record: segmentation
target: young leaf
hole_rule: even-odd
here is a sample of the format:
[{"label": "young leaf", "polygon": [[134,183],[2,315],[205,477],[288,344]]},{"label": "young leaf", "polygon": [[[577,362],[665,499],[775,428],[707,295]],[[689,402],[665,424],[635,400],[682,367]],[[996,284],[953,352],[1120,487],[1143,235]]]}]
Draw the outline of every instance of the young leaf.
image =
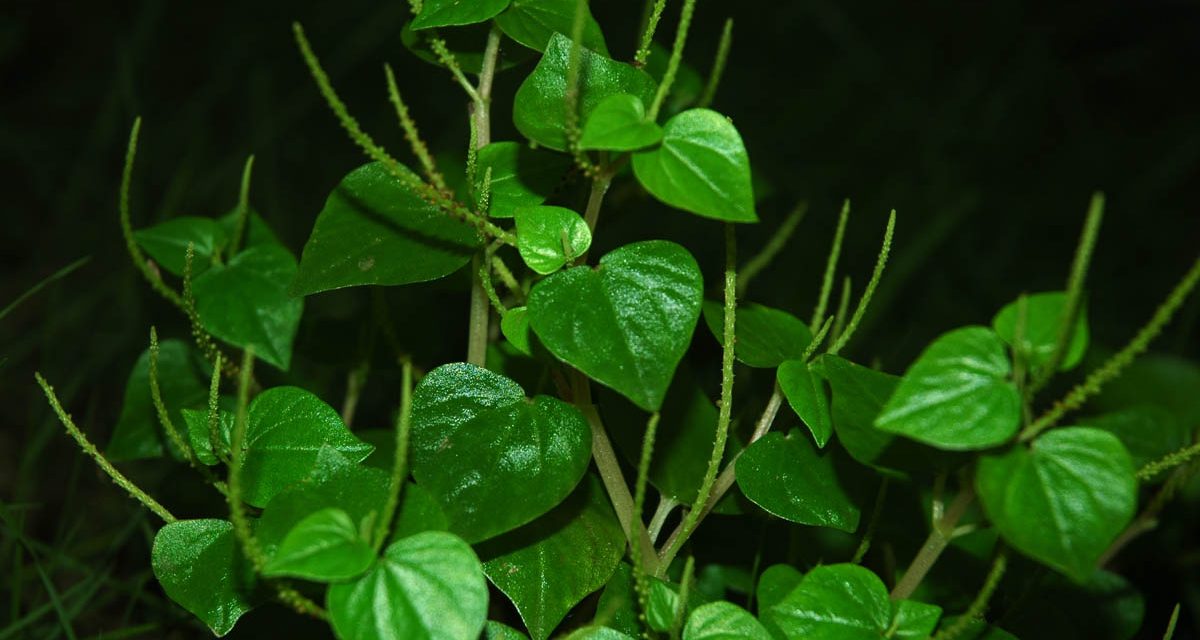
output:
[{"label": "young leaf", "polygon": [[428,281],[448,275],[466,264],[481,242],[476,230],[466,222],[457,220],[427,203],[376,162],[367,164],[348,174],[329,196],[317,219],[303,252],[298,272],[291,286],[293,295],[304,295],[358,285],[396,285]]},{"label": "young leaf", "polygon": [[[538,51],[545,51],[554,33],[572,34],[578,0],[512,0],[510,7],[494,19],[501,31],[520,44]],[[599,25],[589,10],[585,7],[584,23],[581,40],[583,47],[607,56],[608,52],[604,37]]]},{"label": "young leaf", "polygon": [[288,292],[288,286],[296,275],[297,266],[294,257],[280,245],[261,245],[238,253],[225,265],[213,266],[195,279],[193,288],[200,324],[212,335],[237,347],[253,347],[257,357],[285,371],[290,367],[292,345],[303,309],[303,300],[293,298]]},{"label": "young leaf", "polygon": [[[735,358],[748,366],[760,368],[773,368],[788,360],[797,360],[802,358],[813,336],[806,324],[787,312],[753,303],[738,305],[735,320],[736,339],[735,344]],[[703,312],[705,323],[718,341],[723,344],[724,307],[722,303],[714,301],[704,301]]]},{"label": "young leaf", "polygon": [[942,612],[941,607],[911,600],[902,600],[893,603],[893,619],[889,629],[893,630],[889,637],[901,640],[927,640],[936,628]]},{"label": "young leaf", "polygon": [[575,212],[566,208],[554,206],[532,206],[517,209],[515,213],[518,249],[523,260],[535,272],[543,275],[553,273],[586,252],[591,244],[591,233],[586,222]]},{"label": "young leaf", "polygon": [[411,28],[415,30],[474,24],[489,20],[507,8],[511,0],[423,0],[421,12],[412,20]]},{"label": "young leaf", "polygon": [[663,135],[662,130],[656,123],[647,120],[645,106],[640,98],[626,94],[617,94],[608,97],[598,103],[584,124],[579,144],[581,149],[594,149],[618,151],[631,151],[651,146],[660,142]]},{"label": "young leaf", "polygon": [[[516,94],[513,112],[514,124],[525,137],[541,145],[560,151],[567,150],[566,127],[566,95],[568,70],[572,46],[571,39],[557,32],[552,36],[541,60],[533,72],[522,84]],[[612,60],[602,54],[583,48],[579,54],[579,68],[580,87],[579,104],[581,121],[585,122],[592,111],[604,98],[617,94],[631,94],[648,105],[653,99],[657,84],[646,73],[632,66]]]},{"label": "young leaf", "polygon": [[803,574],[789,564],[777,564],[769,567],[760,575],[756,591],[757,600],[760,617],[765,617],[765,612],[785,599],[800,583],[803,578]]},{"label": "young leaf", "polygon": [[[667,582],[661,579],[648,576],[649,592],[645,614],[645,622],[652,630],[664,633],[672,630],[680,607],[679,585]],[[683,621],[697,608],[706,603],[695,589],[691,589],[688,594],[686,609],[683,613]]]},{"label": "young leaf", "polygon": [[135,231],[134,236],[147,255],[155,260],[160,267],[177,276],[182,276],[185,269],[186,253],[189,242],[194,248],[194,258],[192,269],[193,275],[199,275],[211,265],[214,257],[224,246],[228,239],[222,226],[215,219],[193,216],[182,216],[164,221],[151,227]]},{"label": "young leaf", "polygon": [[322,582],[331,582],[351,579],[366,571],[374,561],[375,554],[370,544],[363,538],[357,525],[345,511],[337,508],[326,508],[311,514],[303,519],[283,538],[273,556],[264,568],[263,575],[272,577],[287,576]]},{"label": "young leaf", "polygon": [[604,256],[597,267],[578,266],[550,276],[533,287],[528,302],[530,325],[537,336],[550,352],[598,382],[616,390],[647,411],[659,410],[675,369],[690,343],[700,312],[703,284],[699,268],[691,254],[679,245],[664,241],[646,241],[626,245]]},{"label": "young leaf", "polygon": [[329,588],[327,601],[331,624],[338,638],[350,640],[458,640],[477,637],[483,629],[486,617],[488,595],[486,583],[479,561],[469,546],[455,535],[441,532],[426,532],[392,543],[370,571],[351,582],[336,584]]},{"label": "young leaf", "polygon": [[499,218],[512,218],[518,208],[542,204],[559,186],[571,165],[570,158],[560,154],[534,149],[516,142],[505,141],[492,143],[479,150],[477,160],[477,189],[482,188],[484,177],[490,168],[490,181],[489,216]]},{"label": "young leaf", "polygon": [[779,433],[769,433],[748,447],[736,461],[736,481],[746,497],[770,513],[790,521],[815,526],[825,526],[853,533],[857,528],[861,514],[859,508],[853,503],[840,482],[834,467],[832,450],[821,454],[798,430],[792,430],[786,437]]},{"label": "young leaf", "polygon": [[[149,380],[149,350],[140,355],[128,377],[121,410],[106,450],[106,455],[112,462],[125,461],[161,456],[164,451],[164,440],[158,418],[151,398]],[[198,408],[207,406],[208,386],[211,370],[186,342],[176,339],[167,339],[159,343],[158,366],[160,392],[172,421],[177,425],[183,424],[182,408]]]},{"label": "young leaf", "polygon": [[242,555],[230,522],[215,519],[177,521],[163,526],[155,536],[151,557],[153,573],[171,599],[199,618],[219,637],[228,633],[240,617],[256,605],[254,568]]},{"label": "young leaf", "polygon": [[[1066,294],[1062,292],[1045,292],[1026,296],[1026,315],[1023,343],[1017,348],[1034,368],[1042,367],[1050,360],[1056,345],[1062,314],[1066,305]],[[1076,316],[1069,344],[1059,368],[1064,371],[1073,368],[1082,360],[1089,342],[1089,334],[1085,307],[1081,306]],[[1018,316],[1018,302],[1012,302],[1001,309],[993,319],[992,325],[997,334],[1011,347],[1015,339]]]},{"label": "young leaf", "polygon": [[[213,450],[209,424],[209,409],[185,409],[180,410],[186,429],[187,441],[195,453],[198,461],[209,466],[215,465],[219,463],[218,453]],[[230,450],[230,439],[233,425],[234,415],[228,411],[218,410],[218,432],[220,453],[226,456]]]},{"label": "young leaf", "polygon": [[653,149],[636,152],[633,157],[633,169],[638,180],[651,194],[664,203],[705,217],[732,222],[756,222],[750,165],[742,140],[735,127],[725,116],[708,109],[690,109],[674,116],[664,125],[662,145]]},{"label": "young leaf", "polygon": [[571,496],[551,511],[521,528],[493,539],[479,547],[485,574],[512,601],[534,640],[545,640],[575,605],[608,582],[624,553],[625,539],[602,486],[596,478],[588,476]]},{"label": "young leaf", "polygon": [[852,564],[835,564],[816,567],[803,577],[799,585],[781,601],[767,609],[763,617],[765,622],[779,631],[786,640],[863,640],[883,638],[890,625],[892,609],[887,589],[881,580],[868,569]]},{"label": "young leaf", "polygon": [[1136,505],[1136,482],[1129,454],[1117,438],[1107,432],[1085,427],[1070,427],[1047,432],[1028,446],[1015,446],[1003,453],[985,456],[980,461],[975,482],[981,502],[990,519],[1006,541],[1018,550],[1080,581],[1086,580],[1093,572],[1098,558],[1132,518]]},{"label": "young leaf", "polygon": [[569,495],[585,472],[591,457],[591,431],[578,409],[552,397],[540,396],[528,400],[518,383],[490,371],[464,362],[440,366],[427,374],[413,392],[411,456],[414,479],[435,495],[451,522],[451,530],[475,543],[523,525],[551,509]]},{"label": "young leaf", "polygon": [[938,448],[950,450],[980,449],[1002,444],[1015,434],[1021,419],[1021,399],[1015,385],[1008,379],[1011,367],[999,337],[991,329],[971,325],[942,335],[931,344],[908,369],[894,393],[874,423],[881,430],[902,435]]},{"label": "young leaf", "polygon": [[505,338],[518,350],[526,355],[532,355],[532,347],[530,341],[530,331],[527,307],[513,307],[501,320],[501,331]]},{"label": "young leaf", "polygon": [[688,619],[682,634],[682,640],[771,640],[771,636],[763,625],[748,612],[734,604],[722,601],[718,601],[703,605],[695,609]]},{"label": "young leaf", "polygon": [[809,364],[802,360],[789,360],[778,366],[777,379],[779,386],[791,407],[807,426],[817,446],[822,449],[827,443],[833,432],[832,420],[824,383],[820,375],[813,371]]}]

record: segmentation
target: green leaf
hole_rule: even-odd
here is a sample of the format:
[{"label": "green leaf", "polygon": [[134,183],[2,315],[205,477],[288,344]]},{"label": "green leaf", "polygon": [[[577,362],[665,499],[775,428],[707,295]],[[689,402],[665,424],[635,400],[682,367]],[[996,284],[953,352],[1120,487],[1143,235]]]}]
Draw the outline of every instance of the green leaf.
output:
[{"label": "green leaf", "polygon": [[703,605],[694,610],[688,620],[682,634],[683,640],[772,640],[765,627],[747,611],[729,602],[719,601]]},{"label": "green leaf", "polygon": [[420,381],[413,393],[411,456],[414,479],[435,495],[451,522],[451,530],[473,543],[509,531],[545,513],[569,495],[584,474],[591,458],[591,430],[577,408],[546,395],[528,399],[520,386],[506,377],[467,363],[451,363],[432,370]]},{"label": "green leaf", "polygon": [[583,127],[579,144],[581,149],[594,149],[618,151],[630,151],[645,148],[659,143],[663,136],[662,129],[655,123],[646,119],[646,109],[641,99],[636,96],[625,94],[617,94],[610,96],[599,102],[589,116]]},{"label": "green leaf", "polygon": [[[213,448],[209,425],[209,411],[205,409],[185,409],[180,410],[185,424],[187,439],[199,462],[211,466],[219,463],[218,454]],[[218,443],[220,455],[227,456],[230,450],[230,441],[234,419],[234,415],[228,411],[218,410]]]},{"label": "green leaf", "polygon": [[756,591],[757,601],[760,615],[765,613],[769,609],[784,600],[800,583],[804,575],[789,564],[777,564],[769,567],[760,576]]},{"label": "green leaf", "polygon": [[661,146],[633,154],[633,170],[639,182],[655,197],[668,205],[706,217],[732,222],[757,222],[749,161],[741,138],[733,124],[724,116],[712,110],[699,108],[685,111],[673,116],[664,126]]},{"label": "green leaf", "polygon": [[[501,31],[517,42],[538,51],[545,51],[554,34],[572,34],[578,0],[512,0],[510,7],[494,19]],[[608,52],[604,37],[599,25],[586,5],[581,42],[583,47],[607,56]]]},{"label": "green leaf", "polygon": [[243,499],[251,505],[263,507],[280,491],[308,476],[323,447],[330,446],[357,463],[371,453],[372,447],[356,438],[346,427],[337,411],[308,391],[295,387],[276,387],[263,392],[252,401],[248,409],[244,461],[242,472],[244,487]]},{"label": "green leaf", "polygon": [[562,639],[565,640],[636,640],[635,637],[611,628],[596,626],[588,626],[576,630]]},{"label": "green leaf", "polygon": [[[413,30],[411,20],[402,26],[400,33],[401,43],[412,53],[422,60],[445,70],[446,68],[432,47],[431,40],[436,37],[442,40],[462,71],[467,74],[479,74],[483,67],[486,42],[493,24],[491,22],[460,26],[452,29],[442,30]],[[537,57],[537,53],[523,47],[514,47],[501,44],[495,65],[495,71],[500,72],[529,62]]]},{"label": "green leaf", "polygon": [[803,421],[811,433],[818,447],[823,448],[828,442],[833,432],[832,420],[824,383],[819,375],[804,360],[789,360],[779,365],[777,373],[777,381],[790,406]]},{"label": "green leaf", "polygon": [[379,162],[367,164],[348,174],[329,196],[307,241],[291,291],[296,296],[360,285],[397,285],[428,281],[446,276],[462,267],[481,244],[478,233],[470,224],[453,218],[423,200],[394,176]]},{"label": "green leaf", "polygon": [[835,471],[832,451],[821,453],[794,428],[786,437],[779,433],[769,433],[746,448],[736,462],[737,483],[747,498],[770,513],[790,521],[813,526],[824,526],[854,533],[859,523],[860,511],[847,494]]},{"label": "green leaf", "polygon": [[354,581],[332,585],[329,589],[327,601],[331,624],[338,638],[345,640],[458,640],[477,637],[483,629],[487,612],[488,590],[480,564],[472,549],[458,537],[445,532],[426,532],[399,541],[390,545],[372,569]]},{"label": "green leaf", "polygon": [[230,522],[215,519],[177,521],[165,525],[156,534],[153,545],[151,559],[153,573],[169,597],[205,623],[216,636],[224,636],[233,628],[238,619],[256,604],[254,568],[241,553]]},{"label": "green leaf", "polygon": [[942,335],[924,350],[915,363],[911,365],[875,423],[880,430],[903,435],[938,448],[950,450],[968,450],[986,448],[1004,443],[1016,433],[1021,421],[1021,400],[1017,388],[1009,379],[1011,367],[1000,338],[986,327],[972,326],[958,329]]},{"label": "green leaf", "polygon": [[[788,360],[801,359],[813,336],[805,323],[784,311],[752,303],[747,303],[738,306],[735,316],[735,358],[748,366],[760,368],[774,368]],[[706,324],[719,343],[723,345],[724,308],[722,303],[715,301],[704,301],[703,315]]]},{"label": "green leaf", "polygon": [[763,620],[778,629],[787,640],[874,640],[883,638],[891,623],[891,605],[886,587],[874,573],[860,566],[851,564],[835,564],[816,567],[803,577],[799,585],[781,601],[767,609]]},{"label": "green leaf", "polygon": [[625,538],[602,486],[596,478],[588,476],[570,497],[553,510],[521,528],[493,539],[479,547],[485,574],[512,601],[534,640],[546,640],[571,609],[588,595],[604,586],[613,574],[625,550]]},{"label": "green leaf", "polygon": [[[254,208],[250,207],[245,226],[240,251],[264,245],[281,245],[280,241],[274,232]],[[239,213],[236,207],[216,220],[221,227],[224,237],[231,238],[235,233],[238,222]]]},{"label": "green leaf", "polygon": [[675,369],[691,341],[702,303],[703,281],[698,265],[687,249],[667,241],[645,241],[626,245],[602,257],[597,267],[578,266],[550,276],[533,286],[528,303],[530,324],[539,339],[553,355],[574,366],[593,379],[616,390],[647,411],[659,410]]},{"label": "green leaf", "polygon": [[531,206],[517,209],[515,215],[517,234],[517,247],[524,262],[538,274],[550,274],[587,252],[592,240],[591,232],[583,218],[570,209],[554,206]]},{"label": "green leaf", "polygon": [[501,319],[501,331],[505,338],[518,350],[526,355],[532,355],[532,347],[530,341],[530,331],[527,307],[522,306],[510,309]]},{"label": "green leaf", "polygon": [[[679,593],[679,585],[667,582],[656,577],[648,576],[649,592],[645,614],[646,623],[652,630],[664,633],[671,631],[680,608]],[[705,603],[701,595],[694,590],[689,591],[686,608],[681,619],[686,621],[694,610]]]},{"label": "green leaf", "polygon": [[525,634],[516,629],[495,621],[489,620],[486,624],[484,632],[484,640],[529,640]]},{"label": "green leaf", "polygon": [[221,251],[228,239],[221,225],[215,219],[193,216],[183,216],[164,221],[151,227],[134,231],[136,241],[156,263],[171,274],[182,276],[185,269],[187,246],[191,243],[194,249],[192,275],[197,276],[208,268],[213,262],[213,258]]},{"label": "green leaf", "polygon": [[296,275],[296,260],[286,249],[277,245],[261,245],[238,253],[225,265],[213,266],[195,279],[193,288],[200,324],[212,335],[237,347],[253,347],[258,358],[285,371],[289,368],[292,354],[292,345],[303,309],[303,300],[293,298],[288,292],[288,286]]},{"label": "green leaf", "polygon": [[[149,350],[140,355],[127,380],[121,411],[106,449],[106,457],[115,462],[157,457],[164,453],[164,438],[150,393],[149,378]],[[192,348],[189,343],[176,339],[160,341],[158,359],[158,375],[161,395],[173,422],[177,427],[185,424],[182,409],[207,406],[208,390],[211,369]]]},{"label": "green leaf", "polygon": [[899,640],[925,640],[930,637],[937,625],[942,613],[941,607],[911,600],[903,600],[893,603],[893,618],[890,628],[892,632],[889,637]]},{"label": "green leaf", "polygon": [[638,613],[634,607],[635,595],[631,564],[621,562],[604,588],[597,602],[593,624],[599,627],[608,627],[639,638],[642,632]]},{"label": "green leaf", "polygon": [[[525,137],[541,145],[560,151],[567,150],[566,129],[566,89],[568,68],[572,46],[570,39],[556,32],[550,39],[542,58],[533,72],[522,84],[516,94],[513,113],[514,124]],[[650,76],[633,66],[615,61],[600,53],[582,48],[579,59],[580,94],[579,99],[580,121],[585,123],[590,114],[603,99],[616,94],[629,94],[637,97],[645,104],[651,103],[657,86]]]},{"label": "green leaf", "polygon": [[[1058,337],[1059,327],[1066,302],[1066,294],[1062,292],[1045,292],[1026,296],[1026,321],[1023,340],[1018,349],[1034,368],[1042,368],[1052,356]],[[1076,316],[1069,343],[1059,367],[1063,371],[1073,368],[1082,360],[1089,342],[1089,333],[1086,315],[1086,307],[1081,306]],[[1014,301],[1005,306],[997,313],[992,322],[993,329],[1008,345],[1014,346],[1018,316],[1018,302]]]},{"label": "green leaf", "polygon": [[449,521],[437,500],[429,491],[419,485],[410,482],[406,484],[395,519],[392,524],[391,542],[426,531],[449,531]]},{"label": "green leaf", "polygon": [[485,175],[490,168],[490,181],[489,216],[497,218],[512,218],[518,208],[542,204],[560,185],[571,166],[571,159],[563,155],[535,149],[517,142],[505,141],[492,143],[479,150],[477,160],[477,189],[482,189]]},{"label": "green leaf", "polygon": [[[1117,437],[1130,453],[1134,467],[1139,468],[1168,454],[1188,446],[1192,440],[1192,428],[1182,424],[1166,409],[1157,405],[1144,404],[1131,406],[1125,409],[1081,420],[1085,424],[1111,433]],[[1157,480],[1165,480],[1166,475],[1159,475]]]},{"label": "green leaf", "polygon": [[412,21],[411,26],[413,30],[419,30],[440,27],[467,25],[487,21],[506,9],[511,0],[423,0],[421,11]]},{"label": "green leaf", "polygon": [[363,573],[372,565],[375,555],[374,550],[363,537],[363,533],[347,513],[339,508],[326,508],[311,514],[299,522],[282,540],[273,556],[264,568],[263,575],[272,577],[287,576],[322,582],[330,582],[351,579]]},{"label": "green leaf", "polygon": [[976,477],[977,490],[986,513],[1006,541],[1021,552],[1080,581],[1086,580],[1093,572],[1098,558],[1130,521],[1136,508],[1136,482],[1129,454],[1117,438],[1110,433],[1086,427],[1070,427],[1047,432],[1028,446],[1018,445],[1000,454],[984,456],[980,461]]}]

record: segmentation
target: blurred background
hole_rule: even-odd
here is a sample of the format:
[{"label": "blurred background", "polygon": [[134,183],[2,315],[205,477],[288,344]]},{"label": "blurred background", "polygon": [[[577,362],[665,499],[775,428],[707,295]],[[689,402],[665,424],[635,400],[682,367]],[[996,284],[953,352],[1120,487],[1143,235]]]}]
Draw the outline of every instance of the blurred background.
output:
[{"label": "blurred background", "polygon": [[[1088,311],[1096,350],[1117,349],[1146,319],[1200,249],[1200,4],[1185,0],[1050,2],[700,0],[684,59],[706,77],[725,18],[735,21],[732,53],[714,107],[733,118],[750,151],[762,224],[740,231],[744,256],[761,245],[799,201],[809,210],[785,252],[750,286],[750,299],[809,316],[842,199],[854,203],[841,263],[859,292],[871,272],[889,209],[899,213],[892,263],[848,356],[898,374],[931,338],[958,325],[990,322],[993,312],[1019,294],[1063,287],[1091,192],[1104,191],[1108,206],[1089,280]],[[157,590],[146,561],[153,523],[78,454],[48,410],[31,373],[42,370],[85,430],[103,444],[120,409],[126,378],[154,323],[165,336],[188,338],[186,324],[147,288],[129,262],[117,221],[117,190],[126,138],[135,115],[144,119],[132,193],[135,228],[178,215],[219,215],[234,207],[243,160],[256,155],[251,202],[297,255],[329,191],[363,159],[318,97],[292,41],[290,23],[300,21],[350,109],[380,141],[408,158],[386,96],[381,65],[390,63],[422,132],[442,158],[461,158],[467,143],[466,101],[448,73],[411,55],[399,39],[409,11],[406,2],[174,2],[158,1],[68,2],[8,0],[0,4],[0,181],[5,195],[0,236],[0,307],[57,270],[85,256],[87,263],[0,318],[0,582],[0,638],[64,635],[66,618],[80,635],[190,637],[192,630]],[[361,291],[311,297],[297,342],[297,364],[288,376],[336,399],[359,337],[354,322],[369,306]],[[615,190],[597,240],[598,250],[639,238],[666,237],[687,243],[713,280],[720,263],[715,225],[656,205],[626,179]],[[400,331],[421,331],[415,354],[428,366],[460,357],[465,345],[466,277],[386,292]],[[1157,630],[1178,600],[1199,611],[1196,538],[1190,539],[1190,565],[1168,557],[1131,572]],[[643,5],[637,0],[597,0],[592,7],[616,59],[631,59]],[[1153,349],[1194,360],[1200,357],[1200,298],[1192,298]],[[533,65],[526,61],[498,75],[493,138],[517,139],[511,123],[511,96]],[[201,510],[169,476],[180,469],[139,462],[130,473]],[[362,413],[385,424],[395,386],[365,392]],[[678,3],[671,2],[658,34],[663,43],[672,39]],[[249,637],[273,618],[249,616],[240,631]]]}]

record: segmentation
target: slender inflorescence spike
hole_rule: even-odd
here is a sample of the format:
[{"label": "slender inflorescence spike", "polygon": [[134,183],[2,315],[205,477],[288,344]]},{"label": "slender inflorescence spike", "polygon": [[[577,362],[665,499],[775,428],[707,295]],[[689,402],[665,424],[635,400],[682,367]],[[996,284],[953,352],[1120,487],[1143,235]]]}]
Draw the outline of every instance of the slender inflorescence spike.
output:
[{"label": "slender inflorescence spike", "polygon": [[695,5],[695,0],[684,0],[676,36],[668,64],[653,101],[647,112],[647,120],[655,121],[671,89],[680,65]]},{"label": "slender inflorescence spike", "polygon": [[737,288],[739,298],[743,296],[750,283],[763,269],[767,267],[782,250],[790,239],[799,223],[804,217],[808,208],[807,202],[800,202],[789,214],[759,252],[739,268]]},{"label": "slender inflorescence spike", "polygon": [[850,276],[845,276],[843,279],[837,310],[833,316],[834,320],[830,336],[832,340],[836,341],[837,337],[840,336],[845,328],[847,318],[849,311],[849,303],[852,293],[852,282]]},{"label": "slender inflorescence spike", "polygon": [[654,4],[646,22],[641,38],[639,47],[635,54],[635,59],[634,64],[640,67],[645,65],[649,57],[654,35],[666,5],[666,0],[654,0]]},{"label": "slender inflorescence spike", "polygon": [[393,463],[388,498],[379,520],[374,542],[374,547],[378,552],[388,537],[400,500],[407,475],[407,460],[411,423],[413,368],[411,360],[405,359],[402,363],[401,397],[396,426],[396,448]]},{"label": "slender inflorescence spike", "polygon": [[1136,476],[1141,481],[1147,481],[1161,473],[1186,463],[1195,457],[1200,456],[1200,442],[1171,453],[1157,460],[1147,463],[1137,471]]},{"label": "slender inflorescence spike", "polygon": [[807,362],[823,343],[831,330],[835,318],[827,317],[821,328],[813,337],[810,344],[806,347],[801,359]]},{"label": "slender inflorescence spike", "polygon": [[132,226],[129,195],[141,124],[141,118],[137,117],[134,121],[128,142],[119,193],[118,204],[120,224],[128,252],[132,261],[153,289],[169,302],[182,309],[184,304],[181,295],[164,282],[158,269],[153,266],[143,253],[135,238]]},{"label": "slender inflorescence spike", "polygon": [[438,189],[445,192],[447,187],[425,142],[420,136],[417,126],[401,96],[391,66],[385,64],[384,68],[389,96],[407,140],[413,153],[417,158],[427,179]]},{"label": "slender inflorescence spike", "polygon": [[430,46],[438,59],[451,73],[455,80],[473,102],[479,102],[481,98],[475,86],[470,83],[454,55],[450,50],[443,39],[435,36],[429,39]]},{"label": "slender inflorescence spike", "polygon": [[822,287],[810,323],[810,328],[820,326],[824,319],[824,316],[832,290],[835,275],[850,211],[850,199],[845,199],[840,214],[833,241],[827,259],[826,267],[822,282]]},{"label": "slender inflorescence spike", "polygon": [[582,36],[587,5],[585,0],[577,0],[572,27],[571,39],[572,45],[568,60],[567,80],[565,94],[565,117],[564,132],[568,149],[572,156],[575,164],[583,174],[595,180],[601,170],[588,156],[586,152],[580,148],[581,126],[579,113],[581,92]]},{"label": "slender inflorescence spike", "polygon": [[710,106],[715,98],[716,93],[727,62],[732,42],[733,19],[729,18],[725,21],[722,33],[709,77],[703,92],[697,102],[697,106],[703,108]]},{"label": "slender inflorescence spike", "polygon": [[670,637],[674,640],[679,640],[687,610],[690,593],[693,583],[695,564],[694,556],[689,555],[686,559],[681,577],[676,608],[670,631]]},{"label": "slender inflorescence spike", "polygon": [[958,618],[954,623],[939,632],[934,636],[934,640],[954,640],[970,629],[972,625],[983,619],[983,615],[992,596],[999,585],[1007,567],[1007,555],[1002,551],[996,555],[991,568],[982,586],[965,613]]},{"label": "slender inflorescence spike", "polygon": [[224,359],[223,354],[217,353],[217,360],[213,366],[213,372],[211,377],[208,401],[208,426],[210,443],[214,456],[223,462],[228,463],[228,457],[224,454],[219,431],[220,425],[219,392],[221,370]]},{"label": "slender inflorescence spike", "polygon": [[849,342],[862,318],[881,279],[886,266],[892,242],[896,216],[894,209],[890,214],[881,249],[871,278],[844,332],[840,333],[829,353],[836,354]]},{"label": "slender inflorescence spike", "polygon": [[198,313],[192,289],[194,256],[194,243],[189,242],[185,250],[185,258],[183,276],[182,308],[188,320],[194,341],[208,362],[228,376],[235,379],[238,375],[238,369],[229,358],[223,358],[220,350],[211,336],[204,328]]},{"label": "slender inflorescence spike", "polygon": [[156,328],[151,326],[149,354],[149,383],[152,402],[160,422],[171,443],[178,449],[190,466],[199,473],[222,494],[228,493],[225,483],[217,479],[211,472],[199,462],[194,450],[178,429],[171,418],[162,396],[159,378],[159,356],[160,352]]},{"label": "slender inflorescence spike", "polygon": [[254,159],[254,155],[249,155],[244,165],[241,179],[234,232],[229,245],[229,257],[231,258],[237,254],[241,247],[250,212],[249,195]]}]

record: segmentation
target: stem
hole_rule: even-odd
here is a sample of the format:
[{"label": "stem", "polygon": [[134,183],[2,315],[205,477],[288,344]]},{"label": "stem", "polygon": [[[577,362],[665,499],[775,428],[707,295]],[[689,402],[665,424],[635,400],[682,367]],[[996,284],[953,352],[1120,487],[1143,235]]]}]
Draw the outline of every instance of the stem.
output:
[{"label": "stem", "polygon": [[[490,265],[485,262],[486,258],[482,251],[475,255],[472,261],[472,283],[470,299],[468,349],[467,361],[481,367],[485,365],[488,340],[488,328],[490,316],[489,299],[480,275],[481,269],[489,269]],[[500,32],[494,26],[489,33],[478,83],[474,96],[472,115],[475,124],[476,140],[476,151],[490,144],[490,103],[492,87],[499,48]],[[481,215],[486,219],[487,212],[482,210]]]},{"label": "stem", "polygon": [[411,361],[405,360],[402,365],[402,378],[401,399],[396,428],[396,450],[394,458],[388,498],[379,521],[373,548],[378,552],[389,534],[392,522],[399,504],[407,473],[407,457],[409,438],[411,427],[412,389],[413,367]]},{"label": "stem", "polygon": [[1136,472],[1137,480],[1145,482],[1164,471],[1186,463],[1192,458],[1200,454],[1200,442],[1168,454],[1158,460],[1147,463]]},{"label": "stem", "polygon": [[696,0],[684,0],[673,46],[667,66],[652,103],[647,111],[647,121],[656,121],[662,106],[672,87],[681,61]]},{"label": "stem", "polygon": [[132,228],[129,195],[141,124],[140,116],[134,120],[129,137],[119,192],[118,204],[120,223],[127,249],[132,261],[155,291],[172,304],[186,312],[182,296],[164,282],[158,269],[146,258],[137,242]]},{"label": "stem", "polygon": [[727,18],[724,24],[713,65],[705,88],[697,102],[697,106],[703,108],[708,107],[713,101],[727,62],[732,42],[733,18]]},{"label": "stem", "polygon": [[889,217],[882,244],[873,273],[856,308],[847,325],[845,331],[839,334],[836,341],[829,351],[830,354],[837,355],[853,335],[867,308],[882,276],[887,263],[893,237],[896,217],[896,211],[892,210]]},{"label": "stem", "polygon": [[648,525],[648,533],[652,543],[656,542],[667,519],[675,507],[679,506],[679,503],[668,495],[662,494],[659,503]]},{"label": "stem", "polygon": [[968,630],[977,621],[983,619],[983,613],[1000,582],[1005,572],[1007,564],[1007,556],[1002,549],[996,556],[992,566],[982,586],[965,613],[958,618],[953,625],[941,631],[934,636],[934,640],[952,640]]},{"label": "stem", "polygon": [[902,600],[910,597],[936,562],[951,539],[955,527],[975,497],[973,482],[964,482],[962,488],[941,519],[935,524],[920,550],[891,592],[891,600]]}]

